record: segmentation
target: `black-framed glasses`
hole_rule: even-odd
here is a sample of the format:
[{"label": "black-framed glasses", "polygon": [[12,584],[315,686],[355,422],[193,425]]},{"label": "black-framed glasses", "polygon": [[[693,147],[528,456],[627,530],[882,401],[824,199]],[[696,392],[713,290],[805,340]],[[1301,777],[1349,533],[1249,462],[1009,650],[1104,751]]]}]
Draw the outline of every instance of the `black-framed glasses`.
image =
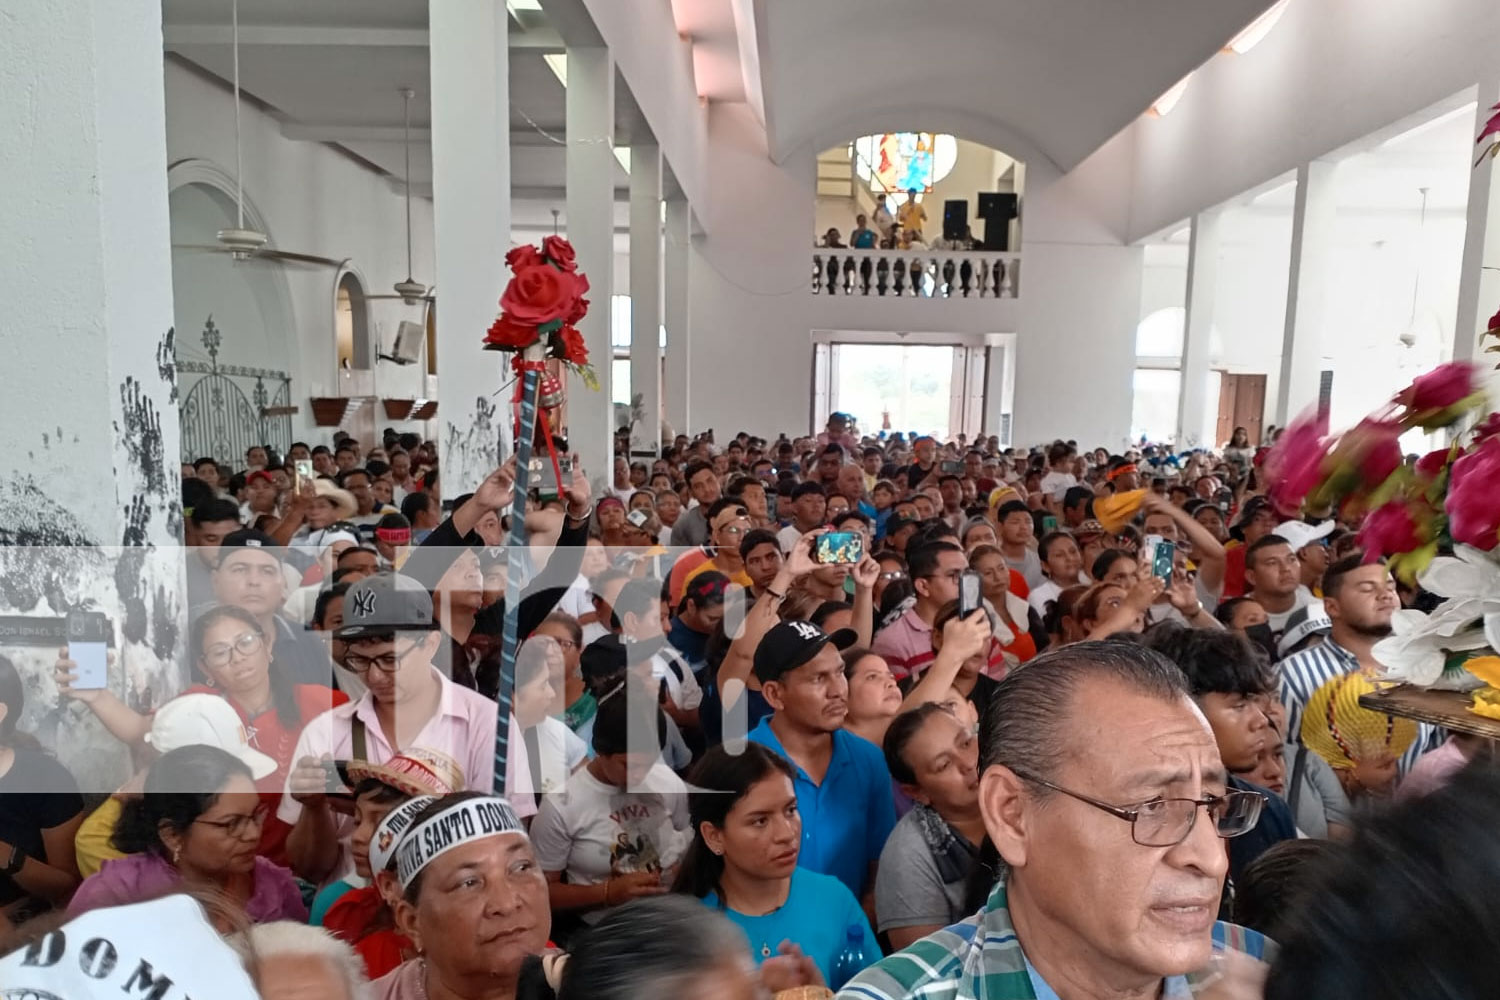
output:
[{"label": "black-framed glasses", "polygon": [[221,821],[196,819],[191,822],[216,828],[239,840],[248,828],[253,827],[259,837],[259,831],[269,814],[268,806],[261,804],[252,813],[236,815]]},{"label": "black-framed glasses", "polygon": [[359,674],[363,674],[369,671],[372,667],[388,674],[396,672],[402,658],[410,653],[420,643],[414,643],[403,650],[397,650],[375,657],[366,657],[352,652],[346,653],[344,665],[352,672]]},{"label": "black-framed glasses", "polygon": [[1118,806],[1098,800],[1013,768],[1012,772],[1024,780],[1081,801],[1131,824],[1133,840],[1143,847],[1173,847],[1185,840],[1193,828],[1199,809],[1205,809],[1214,823],[1217,836],[1228,839],[1244,835],[1256,826],[1266,799],[1259,793],[1230,790],[1222,795],[1209,795],[1199,799],[1181,798],[1163,798],[1126,806]]},{"label": "black-framed glasses", "polygon": [[244,632],[231,643],[220,643],[205,648],[202,653],[203,662],[209,667],[222,668],[230,663],[236,652],[243,658],[254,655],[263,648],[264,640],[260,634],[253,632]]}]

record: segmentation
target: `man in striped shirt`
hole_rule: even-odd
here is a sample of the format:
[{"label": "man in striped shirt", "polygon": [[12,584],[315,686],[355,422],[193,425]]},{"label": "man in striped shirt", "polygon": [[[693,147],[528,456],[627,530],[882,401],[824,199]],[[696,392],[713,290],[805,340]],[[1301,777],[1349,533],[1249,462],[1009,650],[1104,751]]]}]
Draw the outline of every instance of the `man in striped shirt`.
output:
[{"label": "man in striped shirt", "polygon": [[[1357,671],[1373,677],[1383,670],[1372,654],[1375,643],[1390,634],[1392,614],[1400,606],[1394,583],[1383,563],[1365,563],[1357,553],[1330,566],[1323,578],[1324,606],[1331,623],[1331,633],[1324,642],[1284,659],[1277,665],[1279,697],[1286,711],[1287,741],[1300,744],[1304,710],[1316,691],[1331,680]],[[1441,729],[1428,723],[1420,723],[1418,738],[1398,762],[1403,776],[1423,753],[1441,746],[1446,736]]]}]

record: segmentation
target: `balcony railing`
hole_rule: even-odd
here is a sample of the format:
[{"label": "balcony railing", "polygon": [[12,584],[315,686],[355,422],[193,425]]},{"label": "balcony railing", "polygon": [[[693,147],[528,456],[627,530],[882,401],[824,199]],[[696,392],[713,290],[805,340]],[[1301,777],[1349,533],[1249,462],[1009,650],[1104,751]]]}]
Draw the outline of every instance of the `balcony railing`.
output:
[{"label": "balcony railing", "polygon": [[817,248],[813,256],[812,291],[814,295],[944,299],[1013,299],[1019,297],[1020,261],[1019,254],[981,251],[903,250],[866,250]]}]

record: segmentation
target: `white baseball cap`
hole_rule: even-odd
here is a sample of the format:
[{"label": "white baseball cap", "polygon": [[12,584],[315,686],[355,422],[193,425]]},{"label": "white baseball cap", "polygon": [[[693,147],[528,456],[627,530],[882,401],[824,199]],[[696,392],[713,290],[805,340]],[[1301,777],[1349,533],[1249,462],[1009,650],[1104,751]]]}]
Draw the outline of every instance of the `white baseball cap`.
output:
[{"label": "white baseball cap", "polygon": [[1297,552],[1314,542],[1327,537],[1336,527],[1336,521],[1329,520],[1315,526],[1299,521],[1286,522],[1278,526],[1273,533],[1287,541],[1293,552]]},{"label": "white baseball cap", "polygon": [[255,780],[260,780],[277,771],[278,764],[273,758],[251,747],[245,727],[235,709],[222,697],[209,694],[186,694],[173,699],[156,711],[151,730],[146,737],[146,742],[162,753],[187,746],[204,745],[216,747],[232,755],[248,766]]}]

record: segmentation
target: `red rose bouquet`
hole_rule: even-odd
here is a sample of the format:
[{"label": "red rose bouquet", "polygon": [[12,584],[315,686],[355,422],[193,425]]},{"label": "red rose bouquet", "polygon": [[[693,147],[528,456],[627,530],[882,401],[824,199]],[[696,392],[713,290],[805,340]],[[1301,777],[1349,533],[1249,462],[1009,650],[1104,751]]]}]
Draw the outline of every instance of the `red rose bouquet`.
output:
[{"label": "red rose bouquet", "polygon": [[591,387],[596,383],[583,337],[575,325],[587,315],[589,283],[585,275],[578,271],[575,251],[567,240],[557,236],[548,236],[540,249],[529,244],[513,248],[505,257],[512,276],[499,301],[501,311],[483,341],[485,349],[520,353],[538,344],[545,344],[545,357],[559,359],[579,373]]}]

